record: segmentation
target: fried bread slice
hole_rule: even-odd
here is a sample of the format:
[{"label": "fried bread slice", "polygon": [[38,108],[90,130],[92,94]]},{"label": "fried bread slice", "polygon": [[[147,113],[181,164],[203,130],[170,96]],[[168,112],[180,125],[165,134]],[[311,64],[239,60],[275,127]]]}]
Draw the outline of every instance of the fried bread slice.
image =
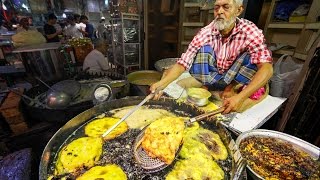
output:
[{"label": "fried bread slice", "polygon": [[175,117],[167,117],[165,118],[159,119],[150,124],[146,129],[142,138],[141,143],[142,148],[147,152],[149,156],[154,158],[158,158],[163,161],[167,164],[171,164],[175,157],[175,153],[176,153],[182,141],[183,137],[184,129],[185,127],[183,118]]}]

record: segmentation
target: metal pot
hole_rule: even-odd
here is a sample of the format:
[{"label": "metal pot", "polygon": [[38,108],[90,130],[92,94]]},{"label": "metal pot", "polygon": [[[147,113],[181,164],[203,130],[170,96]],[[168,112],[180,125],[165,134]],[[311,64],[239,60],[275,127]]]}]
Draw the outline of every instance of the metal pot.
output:
[{"label": "metal pot", "polygon": [[[49,109],[41,107],[30,105],[29,101],[23,98],[21,102],[21,106],[24,113],[30,119],[40,122],[44,121],[51,122],[65,123],[72,118],[82,112],[94,106],[92,96],[91,99],[87,99],[78,103],[71,103],[68,107],[57,109]],[[95,80],[90,80],[89,82],[98,84],[101,83],[107,83],[111,86],[112,90],[112,95],[111,99],[122,98],[128,95],[129,91],[129,86],[128,82],[124,80],[108,81],[99,81],[95,82]],[[43,93],[47,91],[47,87],[43,86],[36,86],[25,92],[27,96],[34,98]],[[94,90],[94,86],[92,86],[92,91]],[[84,82],[80,84],[87,83],[87,82]],[[80,96],[82,94],[80,91]],[[81,88],[84,89],[86,88]]]},{"label": "metal pot", "polygon": [[[63,127],[58,130],[48,143],[45,148],[42,155],[39,170],[39,180],[47,179],[47,177],[56,155],[61,147],[72,133],[91,119],[101,114],[111,110],[127,106],[135,105],[142,101],[144,97],[130,97],[128,98],[120,99],[107,102],[103,103],[85,111],[68,121]],[[239,179],[240,175],[242,179],[247,177],[242,174],[244,169],[240,167],[233,156],[236,149],[233,148],[235,144],[231,137],[230,133],[226,130],[223,126],[217,125],[208,121],[208,122],[202,124],[206,125],[206,128],[210,129],[214,129],[215,132],[219,134],[221,138],[229,152],[230,156],[230,160],[228,164],[230,164],[229,171],[226,175],[228,179]],[[184,112],[193,116],[201,114],[195,107],[185,104],[177,104],[174,100],[170,99],[162,99],[158,101],[151,100],[145,104],[148,105],[155,105],[167,110],[174,112]]]},{"label": "metal pot", "polygon": [[156,71],[148,70],[144,70],[140,71],[136,71],[131,73],[127,75],[127,80],[128,80],[130,84],[139,85],[150,85],[160,80],[162,75],[162,74]]},{"label": "metal pot", "polygon": [[[42,122],[44,121],[49,122],[53,122],[64,123],[73,117],[87,109],[88,109],[94,106],[93,105],[92,101],[86,101],[76,104],[71,105],[65,108],[55,109],[49,109],[41,107],[30,105],[29,101],[23,98],[20,102],[23,113],[30,118],[27,118],[38,122]],[[25,92],[26,95],[31,97],[34,98],[39,95],[47,91],[47,88],[44,86],[36,86]]]},{"label": "metal pot", "polygon": [[158,81],[161,79],[162,74],[156,71],[150,70],[144,70],[140,71],[136,71],[131,73],[127,75],[127,79],[130,84],[130,91],[132,96],[142,96],[148,94],[149,86]]}]

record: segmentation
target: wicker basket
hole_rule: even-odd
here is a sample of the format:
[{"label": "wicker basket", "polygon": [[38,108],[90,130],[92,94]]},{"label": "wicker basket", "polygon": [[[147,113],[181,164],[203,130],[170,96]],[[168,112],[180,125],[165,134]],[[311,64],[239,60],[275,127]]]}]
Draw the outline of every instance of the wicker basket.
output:
[{"label": "wicker basket", "polygon": [[76,60],[79,63],[83,64],[84,61],[86,56],[93,50],[93,46],[90,42],[90,44],[86,44],[78,46],[75,46],[74,49]]}]

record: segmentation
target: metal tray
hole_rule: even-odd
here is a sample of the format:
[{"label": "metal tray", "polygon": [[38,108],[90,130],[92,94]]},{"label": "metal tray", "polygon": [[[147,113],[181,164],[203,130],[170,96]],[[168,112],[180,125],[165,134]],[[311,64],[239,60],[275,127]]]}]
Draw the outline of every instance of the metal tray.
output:
[{"label": "metal tray", "polygon": [[[255,129],[257,130],[252,130],[244,132],[245,133],[240,134],[236,140],[236,145],[239,147],[242,140],[253,136],[256,137],[267,137],[280,139],[291,144],[296,148],[301,150],[309,154],[312,158],[317,160],[318,162],[320,159],[320,148],[303,140],[296,137],[292,136],[291,135],[276,131],[261,129]],[[247,167],[250,171],[251,172],[254,179],[259,179],[263,180],[264,179],[260,175],[256,173],[247,165]]]}]

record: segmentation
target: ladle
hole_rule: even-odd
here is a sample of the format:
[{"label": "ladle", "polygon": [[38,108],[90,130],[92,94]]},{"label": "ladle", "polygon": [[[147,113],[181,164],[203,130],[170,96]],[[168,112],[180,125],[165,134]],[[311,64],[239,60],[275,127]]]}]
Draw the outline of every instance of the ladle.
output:
[{"label": "ladle", "polygon": [[58,91],[52,88],[46,83],[39,78],[38,77],[34,77],[47,87],[52,91],[48,94],[47,93],[46,101],[47,105],[52,108],[63,108],[68,106],[71,101],[71,96],[66,93],[62,91]]}]

